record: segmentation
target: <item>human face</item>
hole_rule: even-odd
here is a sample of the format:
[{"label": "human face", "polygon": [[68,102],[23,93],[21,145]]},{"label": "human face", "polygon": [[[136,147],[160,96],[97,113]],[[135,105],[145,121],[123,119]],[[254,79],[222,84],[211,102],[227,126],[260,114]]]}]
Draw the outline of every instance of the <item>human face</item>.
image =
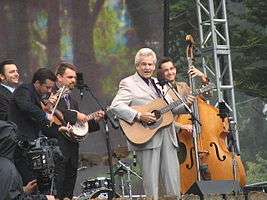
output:
[{"label": "human face", "polygon": [[34,84],[37,91],[41,96],[46,95],[47,95],[51,94],[52,90],[52,89],[54,86],[54,84],[55,82],[51,80],[48,79],[44,82],[46,83],[41,83],[38,81],[37,80],[35,84]]},{"label": "human face", "polygon": [[12,86],[14,86],[18,84],[19,82],[19,75],[17,67],[15,64],[7,64],[5,65],[4,66],[4,74],[0,74],[1,81],[5,84]]},{"label": "human face", "polygon": [[58,80],[58,82],[60,85],[68,87],[69,89],[73,89],[75,87],[76,83],[76,77],[77,79],[76,72],[74,70],[67,68],[66,69],[63,75],[58,74],[57,76]]},{"label": "human face", "polygon": [[163,78],[171,82],[174,82],[176,77],[176,69],[172,62],[168,61],[170,62],[166,62],[162,64],[160,69],[162,74],[165,77]]},{"label": "human face", "polygon": [[145,56],[147,57],[143,57],[140,59],[140,63],[136,66],[136,69],[139,75],[142,77],[147,79],[151,77],[153,74],[155,70],[155,65],[153,61],[153,56]]}]

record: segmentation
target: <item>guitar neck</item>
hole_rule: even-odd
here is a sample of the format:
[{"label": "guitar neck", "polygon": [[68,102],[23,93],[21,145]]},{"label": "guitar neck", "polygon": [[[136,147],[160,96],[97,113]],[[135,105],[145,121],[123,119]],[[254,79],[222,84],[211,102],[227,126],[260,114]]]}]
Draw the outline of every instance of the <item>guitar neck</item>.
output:
[{"label": "guitar neck", "polygon": [[171,103],[167,106],[161,109],[160,110],[161,115],[162,114],[166,113],[175,108],[179,108],[178,109],[182,107],[183,105],[181,101],[180,100],[176,100],[178,101],[175,101]]},{"label": "guitar neck", "polygon": [[86,116],[90,119],[88,121],[92,120],[93,119],[94,119],[95,114],[96,116],[96,112],[89,114]]},{"label": "guitar neck", "polygon": [[[171,103],[165,107],[159,110],[161,114],[163,114],[170,111],[171,110],[175,108],[179,109],[183,107],[184,105],[181,100],[176,100],[178,101],[175,101]],[[207,89],[196,89],[194,93],[192,94],[195,96],[196,96],[205,92],[206,92]]]}]

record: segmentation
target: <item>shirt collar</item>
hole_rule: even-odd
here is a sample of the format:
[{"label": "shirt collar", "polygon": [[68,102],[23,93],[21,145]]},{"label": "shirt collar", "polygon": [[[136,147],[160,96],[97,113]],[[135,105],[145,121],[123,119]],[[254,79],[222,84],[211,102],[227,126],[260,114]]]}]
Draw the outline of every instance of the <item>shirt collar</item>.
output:
[{"label": "shirt collar", "polygon": [[13,87],[6,85],[2,83],[1,84],[1,85],[8,89],[11,93],[13,93],[15,89],[15,87]]},{"label": "shirt collar", "polygon": [[148,86],[149,84],[150,77],[149,79],[143,77],[138,73],[137,73],[145,82]]}]

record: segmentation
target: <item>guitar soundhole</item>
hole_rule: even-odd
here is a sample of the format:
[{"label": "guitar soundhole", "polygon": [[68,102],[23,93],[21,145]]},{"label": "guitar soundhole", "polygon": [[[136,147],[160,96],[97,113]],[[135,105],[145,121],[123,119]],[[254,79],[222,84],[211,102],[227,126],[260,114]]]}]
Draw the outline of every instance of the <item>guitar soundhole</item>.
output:
[{"label": "guitar soundhole", "polygon": [[152,111],[152,114],[153,112],[156,118],[157,119],[159,119],[161,116],[160,111],[156,110]]},{"label": "guitar soundhole", "polygon": [[157,110],[155,110],[150,113],[154,113],[155,116],[157,120],[157,121],[153,122],[151,122],[147,123],[148,126],[152,126],[156,124],[157,122],[158,120],[161,116],[160,112]]}]

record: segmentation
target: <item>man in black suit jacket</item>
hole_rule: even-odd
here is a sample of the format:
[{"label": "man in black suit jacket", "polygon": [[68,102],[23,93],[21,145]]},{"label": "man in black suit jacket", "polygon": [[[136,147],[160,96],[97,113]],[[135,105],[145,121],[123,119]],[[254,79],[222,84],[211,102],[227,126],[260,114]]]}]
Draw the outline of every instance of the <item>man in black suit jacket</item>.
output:
[{"label": "man in black suit jacket", "polygon": [[6,121],[8,117],[8,108],[9,102],[13,92],[14,92],[15,88],[18,84],[19,80],[19,76],[18,69],[14,61],[12,60],[5,60],[0,63],[0,109],[0,120]]},{"label": "man in black suit jacket", "polygon": [[[9,112],[8,119],[13,122],[18,126],[18,138],[21,140],[33,141],[42,135],[45,135],[49,137],[56,137],[55,133],[60,127],[55,125],[50,126],[50,120],[47,113],[43,111],[41,103],[42,99],[50,95],[52,89],[56,80],[56,76],[53,72],[46,68],[41,68],[37,70],[33,76],[32,83],[28,84],[23,84],[18,87],[14,92],[14,94],[10,101],[9,108]],[[17,151],[15,155],[15,163],[22,177],[24,184],[36,178],[35,177],[27,159],[26,155],[19,151]],[[56,100],[55,95],[51,95],[48,100],[53,104]]]},{"label": "man in black suit jacket", "polygon": [[[62,199],[66,197],[72,199],[74,186],[75,186],[78,164],[79,146],[78,142],[67,137],[62,134],[58,134],[58,144],[62,153],[64,157],[64,161],[56,165],[56,180],[57,198]],[[63,113],[64,119],[66,123],[73,125],[77,122],[81,122],[83,123],[88,122],[89,126],[89,132],[91,132],[99,130],[98,120],[104,117],[104,111],[97,111],[94,118],[80,112],[77,101],[69,94],[64,95],[60,100],[57,108]],[[65,85],[70,91],[75,88],[74,87],[76,83],[76,67],[69,63],[60,63],[56,70],[57,80],[56,85],[57,89]]]}]

